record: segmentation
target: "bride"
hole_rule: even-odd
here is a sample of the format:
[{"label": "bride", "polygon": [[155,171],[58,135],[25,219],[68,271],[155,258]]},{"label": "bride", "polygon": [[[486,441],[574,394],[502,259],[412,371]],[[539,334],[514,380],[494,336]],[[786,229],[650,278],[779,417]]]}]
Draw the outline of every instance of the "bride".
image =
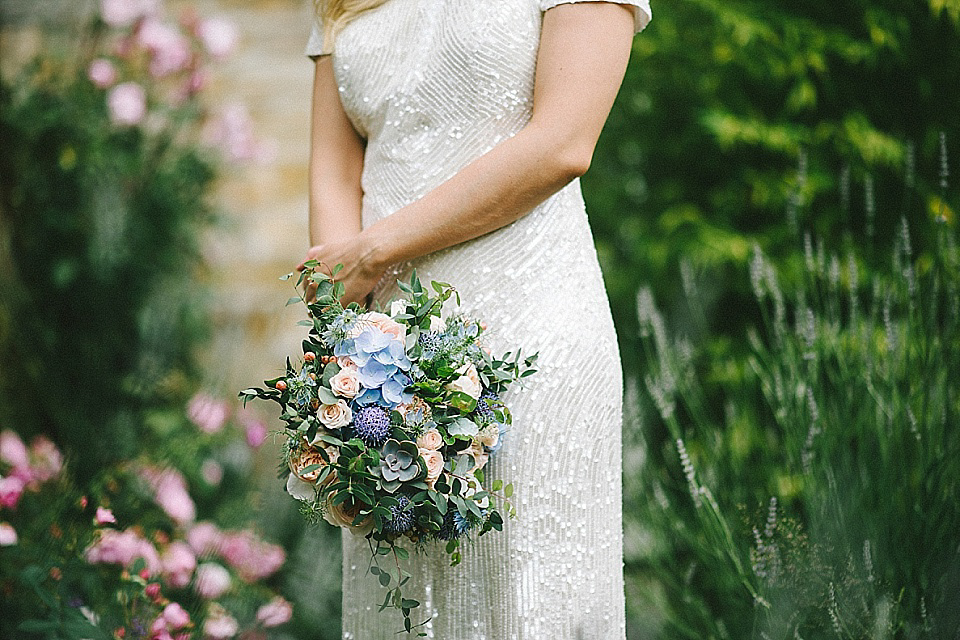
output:
[{"label": "bride", "polygon": [[[432,618],[422,630],[437,640],[621,639],[625,637],[621,505],[621,371],[616,338],[579,185],[623,77],[633,37],[650,19],[648,0],[587,1],[555,0],[320,0],[307,52],[315,61],[310,169],[310,247],[305,259],[345,265],[339,277],[346,287],[346,301],[372,298],[384,304],[398,293],[394,283],[415,268],[424,282],[434,279],[454,284],[462,294],[464,312],[487,321],[490,346],[520,345],[540,353],[539,372],[526,390],[509,400],[515,422],[487,475],[509,479],[517,488],[518,518],[507,523],[502,534],[485,536],[464,549],[462,565],[450,568],[443,553],[411,558],[409,593]],[[363,537],[343,532],[343,638],[359,640],[394,639],[398,620],[375,610],[383,591],[367,571],[369,550]]]}]

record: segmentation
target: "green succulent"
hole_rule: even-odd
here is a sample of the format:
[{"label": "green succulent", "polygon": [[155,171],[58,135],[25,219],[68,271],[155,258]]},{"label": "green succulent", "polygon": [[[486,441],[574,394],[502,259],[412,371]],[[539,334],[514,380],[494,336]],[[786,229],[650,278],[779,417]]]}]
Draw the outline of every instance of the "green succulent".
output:
[{"label": "green succulent", "polygon": [[381,450],[381,459],[380,466],[376,470],[381,479],[381,486],[387,491],[392,493],[398,489],[402,483],[416,479],[423,470],[419,462],[419,454],[416,444],[410,441],[401,442],[391,438],[386,441]]}]

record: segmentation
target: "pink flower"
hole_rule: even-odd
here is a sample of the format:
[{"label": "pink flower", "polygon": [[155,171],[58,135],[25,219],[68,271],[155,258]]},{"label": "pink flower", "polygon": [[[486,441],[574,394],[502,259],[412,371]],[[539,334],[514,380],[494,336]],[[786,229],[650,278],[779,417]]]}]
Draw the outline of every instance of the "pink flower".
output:
[{"label": "pink flower", "polygon": [[246,425],[245,430],[246,442],[251,448],[256,449],[260,447],[267,438],[268,432],[267,426],[264,422],[257,420],[251,420]]},{"label": "pink flower", "polygon": [[226,640],[233,637],[239,631],[239,626],[236,620],[231,616],[220,606],[213,606],[205,621],[203,629],[205,638],[212,640]]},{"label": "pink flower", "polygon": [[188,492],[186,482],[182,474],[173,468],[169,468],[161,470],[151,469],[144,470],[143,476],[153,490],[155,501],[171,518],[181,525],[188,524],[194,520],[196,513],[195,505]]},{"label": "pink flower", "polygon": [[48,481],[60,473],[63,465],[62,455],[52,441],[46,437],[41,435],[34,438],[30,447],[30,456],[32,461],[31,470],[34,481],[42,483]]},{"label": "pink flower", "polygon": [[197,29],[197,34],[209,54],[216,58],[223,58],[229,56],[235,48],[239,39],[239,34],[235,25],[231,22],[222,18],[210,18],[201,22]]},{"label": "pink flower", "polygon": [[17,544],[18,540],[17,534],[14,528],[9,524],[4,522],[0,522],[0,547],[11,546]]},{"label": "pink flower", "polygon": [[163,571],[170,585],[177,588],[182,588],[188,585],[197,565],[197,561],[193,551],[188,544],[180,541],[175,541],[165,550],[161,558]]},{"label": "pink flower", "polygon": [[229,416],[229,408],[226,403],[206,393],[198,393],[191,398],[187,408],[187,413],[190,420],[202,431],[209,434],[217,433],[222,429]]},{"label": "pink flower", "polygon": [[116,524],[116,519],[111,510],[103,507],[97,507],[94,519],[95,524],[98,526],[102,526],[108,524]]},{"label": "pink flower", "polygon": [[161,592],[161,584],[153,582],[146,585],[145,589],[145,593],[150,599],[155,600],[160,596]]},{"label": "pink flower", "polygon": [[115,66],[108,60],[103,58],[99,58],[92,61],[88,69],[88,77],[97,88],[105,89],[111,86],[116,82],[117,76],[117,72]]},{"label": "pink flower", "polygon": [[291,604],[282,597],[278,596],[258,609],[256,616],[257,620],[265,627],[274,627],[286,623],[291,619],[293,611]]},{"label": "pink flower", "polygon": [[194,588],[201,597],[208,599],[215,599],[219,597],[229,589],[231,584],[231,578],[229,572],[220,564],[207,562],[201,564],[197,567]]},{"label": "pink flower", "polygon": [[127,568],[131,567],[137,558],[141,558],[145,561],[147,573],[151,575],[157,573],[162,566],[156,550],[151,543],[132,530],[119,531],[111,529],[104,529],[99,531],[99,537],[86,551],[85,556],[88,563],[117,564]]},{"label": "pink flower", "polygon": [[164,609],[161,615],[163,619],[167,624],[169,629],[181,629],[190,623],[190,617],[187,611],[183,609],[181,605],[175,602],[171,602]]},{"label": "pink flower", "polygon": [[205,459],[201,466],[201,474],[207,484],[218,487],[223,478],[224,472],[223,467],[216,461],[212,459]]},{"label": "pink flower", "polygon": [[26,447],[18,435],[11,430],[7,429],[0,432],[0,461],[4,462],[11,466],[14,470],[27,471],[30,465],[29,460],[29,455]]},{"label": "pink flower", "polygon": [[15,509],[24,490],[25,485],[22,479],[14,476],[0,477],[0,507]]},{"label": "pink flower", "polygon": [[126,82],[115,86],[108,92],[107,101],[111,123],[118,126],[133,126],[141,122],[146,115],[146,93],[140,85],[134,82]]},{"label": "pink flower", "polygon": [[220,116],[206,127],[204,134],[205,141],[212,146],[220,146],[228,157],[234,161],[242,161],[255,159],[260,154],[260,149],[255,140],[252,132],[252,121],[244,105],[234,103],[225,107]]},{"label": "pink flower", "polygon": [[183,70],[189,65],[191,58],[190,43],[178,28],[153,18],[147,18],[143,23],[137,33],[139,43],[150,52],[151,58],[149,70],[154,77],[160,77]]},{"label": "pink flower", "polygon": [[264,578],[272,574],[283,565],[286,557],[282,547],[263,541],[250,531],[240,531],[225,534],[221,554],[228,564],[232,567],[247,581],[256,581]]},{"label": "pink flower", "polygon": [[213,554],[219,554],[221,548],[223,544],[223,535],[217,527],[213,523],[207,522],[200,522],[193,526],[187,533],[187,542],[193,550],[198,556],[205,556]]},{"label": "pink flower", "polygon": [[101,0],[101,16],[104,22],[113,27],[125,27],[130,25],[134,22],[153,10],[156,3],[149,0]]}]

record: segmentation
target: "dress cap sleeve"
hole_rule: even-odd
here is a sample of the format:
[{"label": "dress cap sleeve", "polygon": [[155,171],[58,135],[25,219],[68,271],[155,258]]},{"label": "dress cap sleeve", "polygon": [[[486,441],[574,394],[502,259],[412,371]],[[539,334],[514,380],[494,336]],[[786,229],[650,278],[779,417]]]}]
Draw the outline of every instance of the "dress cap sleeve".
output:
[{"label": "dress cap sleeve", "polygon": [[539,0],[540,8],[543,12],[561,4],[566,4],[578,2],[594,2],[598,1],[611,2],[632,6],[635,14],[635,31],[638,32],[645,28],[652,18],[652,14],[648,0]]},{"label": "dress cap sleeve", "polygon": [[331,53],[330,51],[326,50],[322,24],[320,16],[315,16],[312,22],[312,27],[307,44],[304,51],[305,55],[314,58]]}]

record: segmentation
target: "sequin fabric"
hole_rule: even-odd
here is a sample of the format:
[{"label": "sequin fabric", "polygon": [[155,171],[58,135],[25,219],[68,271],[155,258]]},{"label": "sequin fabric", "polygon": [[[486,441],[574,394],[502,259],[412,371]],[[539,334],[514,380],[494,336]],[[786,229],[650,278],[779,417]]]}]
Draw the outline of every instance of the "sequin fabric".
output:
[{"label": "sequin fabric", "polygon": [[[539,372],[526,387],[506,397],[515,417],[502,449],[492,458],[486,476],[515,483],[518,518],[508,521],[502,533],[494,532],[464,545],[462,564],[453,568],[440,547],[429,556],[413,553],[407,568],[413,575],[403,595],[420,601],[419,618],[432,617],[421,630],[436,640],[615,640],[625,638],[621,498],[621,369],[615,333],[578,181],[574,181],[515,223],[474,240],[396,267],[374,292],[383,304],[399,293],[393,283],[416,267],[421,279],[450,282],[460,290],[464,312],[488,323],[487,344],[496,351],[522,346],[525,352],[540,351]],[[363,225],[369,225],[418,199],[527,123],[531,114],[534,72],[543,12],[559,2],[552,0],[392,0],[350,22],[337,37],[332,56],[341,100],[352,123],[367,140],[363,178]],[[396,638],[403,621],[395,611],[376,612],[385,592],[368,570],[371,552],[365,539],[343,532],[343,640],[383,640]],[[634,0],[638,28],[650,20],[646,0]],[[306,52],[318,55],[324,46],[316,26]]]}]

